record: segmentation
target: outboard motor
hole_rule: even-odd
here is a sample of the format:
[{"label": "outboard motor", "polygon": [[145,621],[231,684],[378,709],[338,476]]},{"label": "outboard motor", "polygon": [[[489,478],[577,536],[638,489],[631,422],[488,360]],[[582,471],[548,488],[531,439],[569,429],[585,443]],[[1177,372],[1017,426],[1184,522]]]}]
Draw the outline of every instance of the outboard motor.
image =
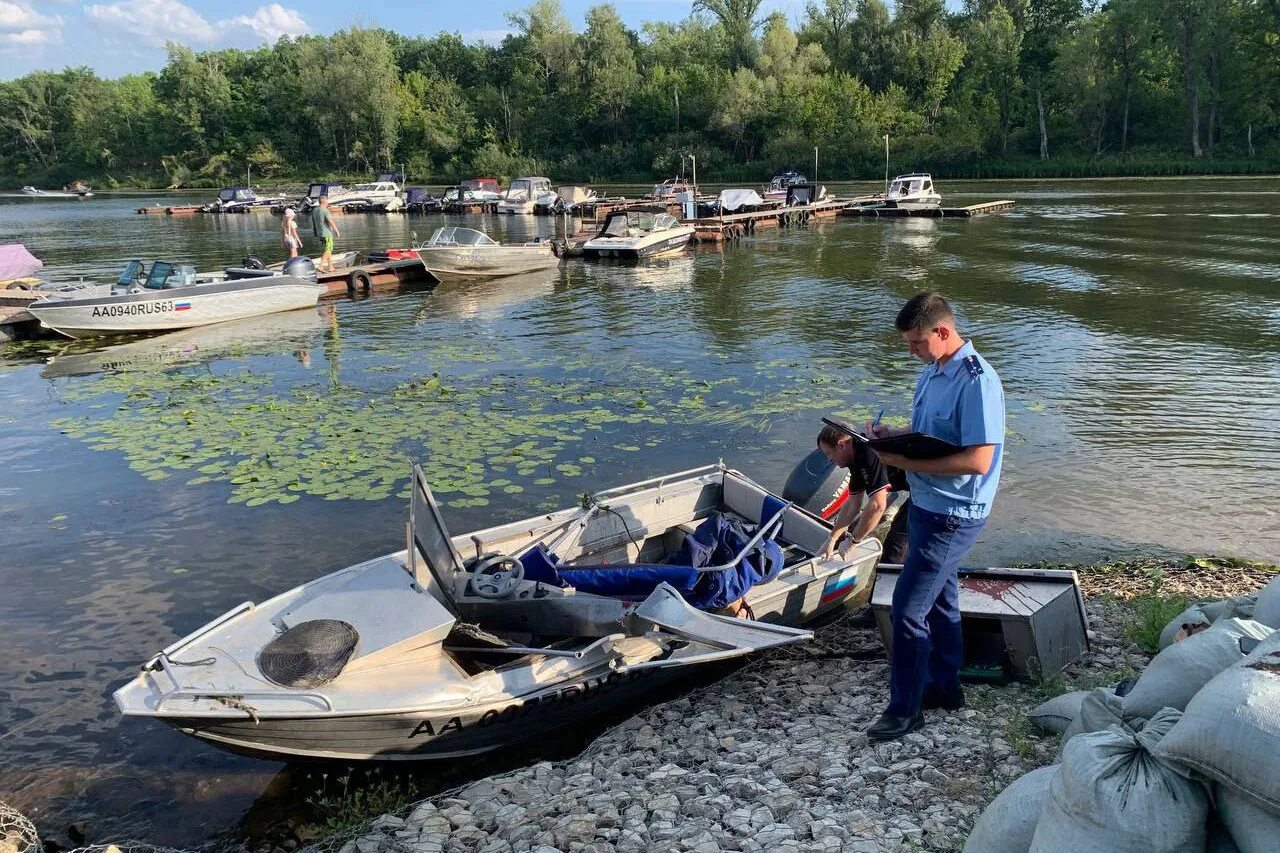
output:
[{"label": "outboard motor", "polygon": [[316,281],[316,270],[314,264],[310,258],[301,256],[291,258],[285,262],[283,268],[283,274],[311,281]]},{"label": "outboard motor", "polygon": [[788,477],[782,491],[781,497],[825,519],[831,519],[849,497],[849,472],[830,463],[819,449],[815,448],[796,466]]}]

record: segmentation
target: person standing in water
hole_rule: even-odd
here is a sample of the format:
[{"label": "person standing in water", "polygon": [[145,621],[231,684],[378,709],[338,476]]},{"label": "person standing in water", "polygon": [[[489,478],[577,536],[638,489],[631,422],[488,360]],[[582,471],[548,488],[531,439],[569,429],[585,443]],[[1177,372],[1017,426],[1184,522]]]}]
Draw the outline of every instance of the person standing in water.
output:
[{"label": "person standing in water", "polygon": [[286,208],[283,215],[281,241],[283,246],[288,253],[290,259],[297,257],[301,244],[296,222],[296,212],[291,208]]}]

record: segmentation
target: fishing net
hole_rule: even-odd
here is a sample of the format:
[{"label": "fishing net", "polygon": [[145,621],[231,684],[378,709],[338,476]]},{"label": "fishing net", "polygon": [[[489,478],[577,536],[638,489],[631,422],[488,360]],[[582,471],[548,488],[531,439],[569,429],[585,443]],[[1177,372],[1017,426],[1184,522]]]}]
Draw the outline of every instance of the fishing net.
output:
[{"label": "fishing net", "polygon": [[25,816],[0,800],[0,853],[37,853],[41,848],[36,828]]},{"label": "fishing net", "polygon": [[263,674],[273,682],[288,687],[312,688],[326,683],[337,676],[352,656],[358,639],[358,633],[352,625],[341,620],[322,619],[304,622],[288,629],[268,643],[259,654],[258,664]]}]

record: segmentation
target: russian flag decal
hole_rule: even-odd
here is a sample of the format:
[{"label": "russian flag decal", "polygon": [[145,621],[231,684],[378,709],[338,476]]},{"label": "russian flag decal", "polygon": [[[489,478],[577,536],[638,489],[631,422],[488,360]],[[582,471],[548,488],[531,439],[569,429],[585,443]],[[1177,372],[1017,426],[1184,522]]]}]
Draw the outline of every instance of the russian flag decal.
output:
[{"label": "russian flag decal", "polygon": [[850,566],[837,573],[832,574],[825,582],[821,599],[821,603],[825,604],[840,598],[850,592],[856,584],[857,578],[857,572],[856,567]]},{"label": "russian flag decal", "polygon": [[179,302],[175,304],[175,311],[182,311],[189,310],[191,306],[190,302]]}]

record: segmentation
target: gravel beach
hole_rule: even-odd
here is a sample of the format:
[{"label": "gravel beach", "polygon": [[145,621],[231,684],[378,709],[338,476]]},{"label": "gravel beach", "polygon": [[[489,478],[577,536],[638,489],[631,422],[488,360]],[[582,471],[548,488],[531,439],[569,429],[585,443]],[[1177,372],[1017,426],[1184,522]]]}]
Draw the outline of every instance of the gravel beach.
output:
[{"label": "gravel beach", "polygon": [[1059,738],[1040,736],[1026,724],[1025,713],[1049,695],[1071,687],[1111,684],[1142,669],[1149,657],[1122,636],[1123,605],[1096,597],[1088,602],[1092,651],[1068,670],[1061,685],[970,686],[967,708],[958,712],[929,711],[927,726],[897,742],[874,744],[862,732],[886,704],[887,660],[878,634],[868,618],[848,615],[818,630],[816,643],[766,654],[720,682],[641,713],[603,734],[580,756],[558,763],[543,762],[435,797],[319,846],[340,853],[443,853],[451,851],[587,853],[591,851],[851,851],[959,850],[980,810],[1011,780],[1052,760]]}]

